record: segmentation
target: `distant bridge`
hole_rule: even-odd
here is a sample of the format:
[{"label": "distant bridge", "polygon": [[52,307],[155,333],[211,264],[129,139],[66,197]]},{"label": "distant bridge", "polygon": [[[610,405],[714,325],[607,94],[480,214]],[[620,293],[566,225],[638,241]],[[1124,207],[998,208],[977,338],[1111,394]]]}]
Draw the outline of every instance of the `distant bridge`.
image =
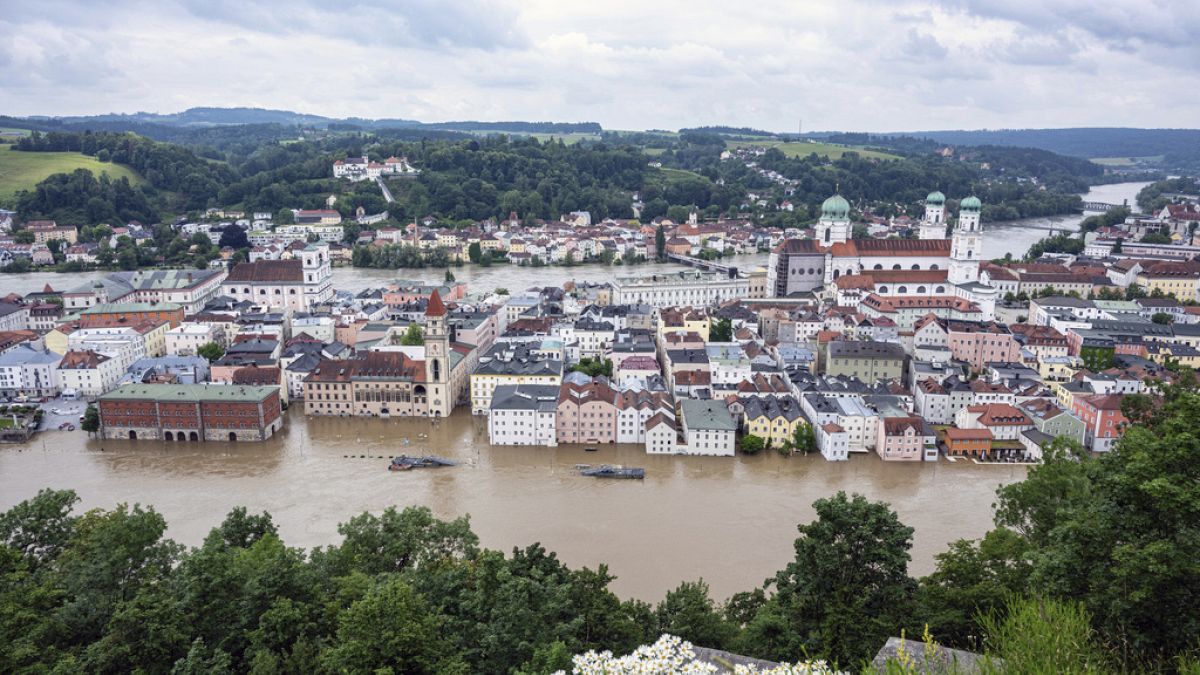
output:
[{"label": "distant bridge", "polygon": [[1104,213],[1114,209],[1128,206],[1128,204],[1113,204],[1101,202],[1089,201],[1085,201],[1083,204],[1083,212]]},{"label": "distant bridge", "polygon": [[668,253],[667,257],[670,261],[689,266],[703,269],[709,271],[724,274],[731,278],[736,278],[739,274],[739,269],[735,266],[727,265],[714,261],[710,261],[697,258],[690,256]]}]

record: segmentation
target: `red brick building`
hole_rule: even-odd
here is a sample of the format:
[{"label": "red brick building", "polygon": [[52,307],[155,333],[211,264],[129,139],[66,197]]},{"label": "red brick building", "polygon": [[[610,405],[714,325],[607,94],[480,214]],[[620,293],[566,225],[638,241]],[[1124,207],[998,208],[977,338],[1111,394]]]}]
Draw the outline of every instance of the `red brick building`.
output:
[{"label": "red brick building", "polygon": [[281,429],[283,424],[279,387],[193,384],[129,384],[98,398],[102,438],[138,440],[143,439],[177,441],[264,441]]},{"label": "red brick building", "polygon": [[133,302],[131,303],[112,303],[98,305],[82,310],[79,317],[79,326],[84,327],[120,325],[124,324],[168,322],[173,329],[183,321],[185,314],[182,306],[175,303]]}]

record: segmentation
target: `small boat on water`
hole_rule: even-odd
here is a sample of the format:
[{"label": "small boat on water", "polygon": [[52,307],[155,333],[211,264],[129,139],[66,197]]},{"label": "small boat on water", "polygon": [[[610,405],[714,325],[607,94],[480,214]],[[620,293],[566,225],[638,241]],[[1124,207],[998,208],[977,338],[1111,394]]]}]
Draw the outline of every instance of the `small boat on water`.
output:
[{"label": "small boat on water", "polygon": [[603,465],[598,467],[579,470],[581,475],[600,478],[627,479],[644,479],[646,471],[642,468],[630,467],[626,467],[619,465]]},{"label": "small boat on water", "polygon": [[585,447],[584,450],[586,452],[597,452],[599,448],[593,447]]},{"label": "small boat on water", "polygon": [[422,456],[418,457],[414,456],[401,455],[394,458],[389,466],[389,471],[405,471],[417,468],[434,468],[459,465],[456,461],[434,456]]}]

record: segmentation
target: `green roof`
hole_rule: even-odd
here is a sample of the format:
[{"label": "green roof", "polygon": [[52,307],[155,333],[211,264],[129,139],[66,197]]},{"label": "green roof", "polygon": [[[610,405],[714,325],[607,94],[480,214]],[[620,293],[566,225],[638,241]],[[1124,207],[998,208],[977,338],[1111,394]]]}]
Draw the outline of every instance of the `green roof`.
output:
[{"label": "green roof", "polygon": [[925,200],[927,204],[944,204],[945,200],[945,196],[942,192],[938,191],[934,191],[929,194]]},{"label": "green roof", "polygon": [[98,400],[147,400],[189,402],[216,401],[235,402],[258,402],[264,400],[273,392],[277,392],[280,388],[271,386],[254,386],[203,384],[127,384],[100,396]]},{"label": "green roof", "polygon": [[960,201],[960,209],[966,211],[980,211],[982,206],[980,199],[974,196],[970,196]]},{"label": "green roof", "polygon": [[130,302],[128,303],[109,303],[97,305],[83,310],[79,314],[126,313],[135,312],[158,311],[174,311],[180,309],[182,305],[166,302],[159,302],[155,303],[147,302]]},{"label": "green roof", "polygon": [[736,425],[727,407],[723,402],[710,400],[685,399],[680,403],[683,418],[686,426],[690,429],[728,431],[736,431]]},{"label": "green roof", "polygon": [[839,194],[835,194],[825,200],[822,204],[821,209],[823,218],[836,218],[843,219],[849,217],[850,206],[846,199]]}]

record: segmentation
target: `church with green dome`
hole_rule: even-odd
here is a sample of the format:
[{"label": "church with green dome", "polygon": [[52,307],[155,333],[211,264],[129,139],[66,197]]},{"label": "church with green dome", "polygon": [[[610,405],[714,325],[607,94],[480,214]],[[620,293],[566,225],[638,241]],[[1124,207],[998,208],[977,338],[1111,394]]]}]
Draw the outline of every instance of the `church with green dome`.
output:
[{"label": "church with green dome", "polygon": [[940,190],[928,194],[916,239],[886,238],[853,239],[849,201],[837,193],[824,200],[811,239],[787,239],[774,249],[768,267],[768,287],[778,298],[810,293],[829,293],[839,306],[875,305],[882,307],[922,301],[936,313],[958,318],[991,319],[994,315],[996,290],[980,281],[980,264],[982,256],[981,201],[975,196],[964,197],[959,204],[957,222],[947,218],[946,197]]}]

